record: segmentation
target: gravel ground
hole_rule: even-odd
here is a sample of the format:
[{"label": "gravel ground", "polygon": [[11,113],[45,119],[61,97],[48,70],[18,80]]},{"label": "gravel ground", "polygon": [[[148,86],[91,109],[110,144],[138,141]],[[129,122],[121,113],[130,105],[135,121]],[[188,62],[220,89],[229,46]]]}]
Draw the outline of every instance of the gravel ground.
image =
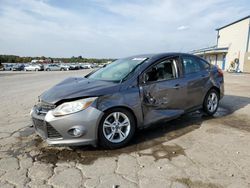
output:
[{"label": "gravel ground", "polygon": [[0,152],[0,187],[104,187],[116,188],[121,187],[156,187],[186,188],[190,187],[199,188],[218,188],[222,187],[233,188],[237,187],[244,188],[250,187],[250,118],[249,114],[250,108],[250,74],[225,74],[225,86],[226,94],[221,102],[219,110],[213,118],[208,118],[197,112],[192,113],[170,122],[160,124],[139,132],[128,147],[111,151],[106,151],[99,148],[87,147],[73,147],[75,148],[49,146],[37,136],[29,125],[31,124],[29,114],[31,107],[37,102],[37,96],[50,87],[69,76],[80,76],[86,74],[86,71],[50,72],[0,72]]}]

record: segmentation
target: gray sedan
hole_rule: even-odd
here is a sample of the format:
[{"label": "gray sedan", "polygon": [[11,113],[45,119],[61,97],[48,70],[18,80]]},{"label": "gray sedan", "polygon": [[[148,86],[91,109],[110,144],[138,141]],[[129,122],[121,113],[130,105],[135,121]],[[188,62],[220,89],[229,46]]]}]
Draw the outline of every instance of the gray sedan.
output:
[{"label": "gray sedan", "polygon": [[55,64],[48,64],[44,66],[44,70],[47,71],[65,71],[69,70],[69,66],[67,65],[59,64],[61,65]]},{"label": "gray sedan", "polygon": [[202,110],[208,115],[212,116],[217,110],[220,100],[224,94],[224,86],[223,73],[219,68],[196,56],[180,53],[163,53],[165,54],[145,55],[140,55],[117,60],[101,69],[95,71],[84,77],[76,78],[69,78],[56,85],[42,94],[39,98],[38,104],[33,107],[31,114],[35,130],[42,137],[50,144],[55,145],[83,145],[90,144],[95,145],[99,144],[106,148],[117,148],[125,146],[133,138],[135,131],[149,126],[154,123],[173,119],[191,111]]}]

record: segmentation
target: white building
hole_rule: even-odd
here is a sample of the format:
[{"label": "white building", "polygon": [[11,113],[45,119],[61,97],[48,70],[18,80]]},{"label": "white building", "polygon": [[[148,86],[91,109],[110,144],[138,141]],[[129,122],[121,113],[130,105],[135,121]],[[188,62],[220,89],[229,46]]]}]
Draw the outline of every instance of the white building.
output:
[{"label": "white building", "polygon": [[230,63],[236,59],[238,59],[239,63],[239,71],[246,72],[250,72],[250,19],[250,15],[234,22],[224,26],[217,29],[217,45],[207,48],[195,50],[194,49],[193,53],[204,58],[213,64],[218,65],[221,69],[226,70],[230,67]]}]

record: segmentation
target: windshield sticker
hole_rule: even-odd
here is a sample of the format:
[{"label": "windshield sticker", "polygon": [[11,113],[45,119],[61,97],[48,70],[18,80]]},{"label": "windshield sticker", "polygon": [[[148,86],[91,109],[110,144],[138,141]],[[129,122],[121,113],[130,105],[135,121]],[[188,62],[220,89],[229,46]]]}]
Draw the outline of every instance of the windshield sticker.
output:
[{"label": "windshield sticker", "polygon": [[140,58],[134,58],[131,60],[138,61],[143,61],[147,59],[148,58],[142,58],[138,57]]}]

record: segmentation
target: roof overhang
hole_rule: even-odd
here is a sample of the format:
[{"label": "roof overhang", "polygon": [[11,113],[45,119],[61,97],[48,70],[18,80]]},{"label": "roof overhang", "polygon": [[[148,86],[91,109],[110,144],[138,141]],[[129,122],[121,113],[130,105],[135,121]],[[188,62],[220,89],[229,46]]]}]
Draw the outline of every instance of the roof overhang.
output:
[{"label": "roof overhang", "polygon": [[195,55],[203,55],[207,54],[211,55],[222,54],[226,54],[228,51],[228,47],[220,48],[215,47],[211,47],[209,48],[205,48],[197,50],[192,51],[191,53]]}]

